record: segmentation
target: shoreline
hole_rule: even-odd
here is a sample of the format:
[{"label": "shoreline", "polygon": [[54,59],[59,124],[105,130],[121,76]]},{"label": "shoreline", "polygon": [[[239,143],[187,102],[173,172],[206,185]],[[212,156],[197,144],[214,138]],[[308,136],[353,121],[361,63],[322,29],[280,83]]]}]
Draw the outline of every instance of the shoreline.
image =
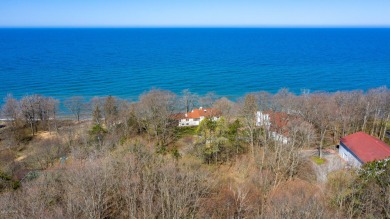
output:
[{"label": "shoreline", "polygon": [[[56,120],[65,121],[77,121],[77,119],[76,119],[71,116],[60,116],[56,118]],[[12,121],[12,119],[2,118],[0,118],[0,123],[3,122],[7,122]],[[80,119],[80,122],[85,121],[91,121],[92,119],[92,117],[88,117]],[[49,118],[49,120],[54,120],[53,118]]]}]

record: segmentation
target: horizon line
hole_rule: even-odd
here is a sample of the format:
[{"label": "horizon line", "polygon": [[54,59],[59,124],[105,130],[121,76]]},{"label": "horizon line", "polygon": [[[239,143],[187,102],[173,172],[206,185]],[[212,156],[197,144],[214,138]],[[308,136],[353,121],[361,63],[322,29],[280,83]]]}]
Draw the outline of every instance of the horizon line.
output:
[{"label": "horizon line", "polygon": [[203,25],[195,26],[185,26],[165,25],[167,26],[150,25],[140,26],[142,25],[124,26],[119,25],[117,26],[99,25],[93,26],[95,25],[87,26],[89,25],[71,26],[66,25],[62,26],[61,25],[57,26],[0,26],[0,29],[214,29],[251,29],[312,29],[367,29],[383,29],[390,28],[390,25],[231,25],[233,26],[225,25],[209,25],[201,26]]}]

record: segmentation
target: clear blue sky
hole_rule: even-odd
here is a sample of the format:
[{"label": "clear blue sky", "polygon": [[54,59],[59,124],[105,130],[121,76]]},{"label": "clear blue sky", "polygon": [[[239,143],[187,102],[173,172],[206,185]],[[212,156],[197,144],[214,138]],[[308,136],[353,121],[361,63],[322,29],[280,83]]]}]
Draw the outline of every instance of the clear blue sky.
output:
[{"label": "clear blue sky", "polygon": [[214,26],[224,27],[228,26],[321,26],[357,26],[390,27],[390,0],[0,0],[0,27],[119,27],[123,26],[128,27],[190,27],[199,26],[203,27]]}]

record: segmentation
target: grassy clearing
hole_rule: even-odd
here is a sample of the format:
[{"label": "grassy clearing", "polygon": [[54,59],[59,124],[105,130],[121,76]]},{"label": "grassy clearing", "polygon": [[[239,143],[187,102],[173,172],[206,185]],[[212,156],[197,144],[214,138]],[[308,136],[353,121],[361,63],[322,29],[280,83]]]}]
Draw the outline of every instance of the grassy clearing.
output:
[{"label": "grassy clearing", "polygon": [[196,134],[196,130],[197,126],[193,126],[189,127],[177,127],[175,130],[175,136],[179,139],[185,136],[192,136]]},{"label": "grassy clearing", "polygon": [[312,161],[314,161],[317,165],[321,165],[325,163],[327,161],[323,158],[321,158],[317,156],[313,156],[315,157],[311,157]]}]

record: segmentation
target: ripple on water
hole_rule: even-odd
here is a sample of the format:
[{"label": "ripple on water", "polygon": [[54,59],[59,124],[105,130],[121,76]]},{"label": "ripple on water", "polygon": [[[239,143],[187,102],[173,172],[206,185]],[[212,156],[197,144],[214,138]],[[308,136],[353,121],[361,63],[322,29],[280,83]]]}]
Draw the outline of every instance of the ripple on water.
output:
[{"label": "ripple on water", "polygon": [[1,80],[0,95],[4,96],[11,92],[17,97],[27,94],[38,93],[54,96],[61,99],[75,95],[82,95],[88,97],[111,94],[125,98],[133,98],[153,87],[167,89],[178,93],[187,88],[194,92],[202,94],[212,91],[221,94],[236,97],[252,91],[263,90],[275,92],[284,86],[297,93],[302,89],[333,91],[338,90],[367,89],[384,85],[390,86],[390,29],[154,29],[26,29],[18,30],[0,29],[0,76]]}]

